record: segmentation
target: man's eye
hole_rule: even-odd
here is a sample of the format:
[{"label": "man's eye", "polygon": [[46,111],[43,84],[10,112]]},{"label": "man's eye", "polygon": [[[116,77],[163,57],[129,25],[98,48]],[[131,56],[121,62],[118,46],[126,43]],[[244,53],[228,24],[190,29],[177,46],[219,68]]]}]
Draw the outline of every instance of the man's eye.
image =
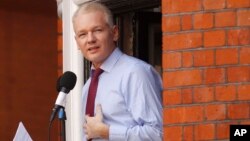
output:
[{"label": "man's eye", "polygon": [[86,33],[82,33],[77,36],[81,38],[86,36],[87,34]]},{"label": "man's eye", "polygon": [[102,32],[102,29],[95,29],[94,32]]}]

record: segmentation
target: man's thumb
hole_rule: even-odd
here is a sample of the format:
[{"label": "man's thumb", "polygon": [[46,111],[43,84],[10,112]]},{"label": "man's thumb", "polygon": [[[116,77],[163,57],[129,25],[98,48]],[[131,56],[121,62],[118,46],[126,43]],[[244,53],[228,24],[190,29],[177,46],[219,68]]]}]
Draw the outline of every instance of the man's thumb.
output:
[{"label": "man's thumb", "polygon": [[96,107],[96,116],[102,120],[103,116],[102,113],[102,109],[100,104],[97,104]]}]

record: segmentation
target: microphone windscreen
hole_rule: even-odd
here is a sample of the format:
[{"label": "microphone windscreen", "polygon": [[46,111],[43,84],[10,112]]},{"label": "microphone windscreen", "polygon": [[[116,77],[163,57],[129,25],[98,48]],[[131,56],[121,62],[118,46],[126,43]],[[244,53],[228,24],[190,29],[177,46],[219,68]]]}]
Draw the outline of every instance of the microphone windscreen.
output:
[{"label": "microphone windscreen", "polygon": [[60,83],[59,88],[61,89],[63,87],[69,90],[72,90],[74,87],[75,86],[77,77],[76,76],[73,72],[69,71],[67,71],[61,76],[60,81]]}]

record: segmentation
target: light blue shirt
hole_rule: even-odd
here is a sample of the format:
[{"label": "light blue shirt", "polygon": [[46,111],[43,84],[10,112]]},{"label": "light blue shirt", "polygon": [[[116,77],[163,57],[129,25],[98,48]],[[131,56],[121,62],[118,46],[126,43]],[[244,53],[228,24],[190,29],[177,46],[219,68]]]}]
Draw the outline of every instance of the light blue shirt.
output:
[{"label": "light blue shirt", "polygon": [[[102,121],[110,126],[109,131],[109,141],[162,141],[162,100],[161,96],[162,84],[161,79],[159,75],[152,66],[140,60],[130,56],[123,54],[117,47],[100,67],[104,72],[100,75],[99,79],[97,92],[95,101],[95,105],[97,104],[101,104],[104,120]],[[88,90],[90,83],[90,78],[86,83],[83,88],[83,114],[85,112]],[[105,140],[103,139],[95,139],[95,141],[100,140]]]}]

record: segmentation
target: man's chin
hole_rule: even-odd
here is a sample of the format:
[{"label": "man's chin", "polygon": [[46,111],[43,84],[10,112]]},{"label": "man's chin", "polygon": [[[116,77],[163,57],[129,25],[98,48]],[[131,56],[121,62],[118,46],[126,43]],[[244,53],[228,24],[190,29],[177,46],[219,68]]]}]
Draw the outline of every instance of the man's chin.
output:
[{"label": "man's chin", "polygon": [[104,61],[101,61],[101,59],[94,58],[90,58],[86,60],[90,61],[92,64],[97,65],[98,63],[98,65],[102,63]]}]

